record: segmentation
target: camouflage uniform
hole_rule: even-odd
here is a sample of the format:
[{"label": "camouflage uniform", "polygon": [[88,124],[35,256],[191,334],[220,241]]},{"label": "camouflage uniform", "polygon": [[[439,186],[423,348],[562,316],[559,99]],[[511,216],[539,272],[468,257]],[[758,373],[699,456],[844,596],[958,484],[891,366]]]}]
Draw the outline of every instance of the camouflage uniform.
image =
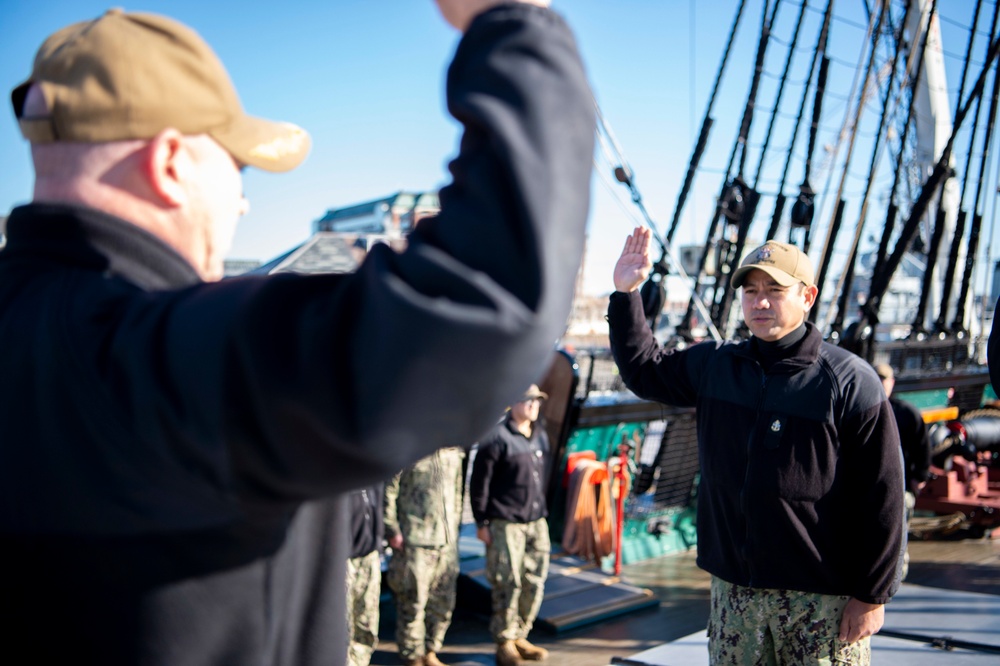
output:
[{"label": "camouflage uniform", "polygon": [[381,567],[380,552],[376,550],[360,557],[349,559],[347,565],[347,594],[348,666],[368,666],[378,641],[379,609],[381,582]]},{"label": "camouflage uniform", "polygon": [[496,643],[526,638],[531,630],[544,596],[544,586],[548,571],[551,547],[546,518],[541,518],[527,523],[521,523],[495,519],[490,522],[489,527],[493,542],[487,549],[487,577],[491,586],[492,613],[489,628]]},{"label": "camouflage uniform", "polygon": [[783,664],[808,665],[850,664],[856,666],[867,666],[871,660],[870,637],[853,643],[844,643],[838,639],[842,612],[852,597],[746,587],[729,583],[713,576],[711,586],[711,609],[708,627],[710,661],[712,665],[754,666]]},{"label": "camouflage uniform", "polygon": [[397,535],[403,535],[403,549],[394,552],[388,567],[387,581],[395,596],[397,608],[396,637],[400,656],[407,661],[419,659],[429,652],[439,652],[450,623],[455,602],[457,579],[459,571],[458,536],[463,504],[463,491],[465,450],[453,447],[440,450],[402,471],[386,486],[385,505],[385,532],[390,542]]}]

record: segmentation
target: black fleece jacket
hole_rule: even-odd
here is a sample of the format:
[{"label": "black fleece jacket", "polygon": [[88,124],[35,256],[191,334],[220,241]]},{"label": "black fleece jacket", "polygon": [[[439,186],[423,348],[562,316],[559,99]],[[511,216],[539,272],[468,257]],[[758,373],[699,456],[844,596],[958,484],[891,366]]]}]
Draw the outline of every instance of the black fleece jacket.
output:
[{"label": "black fleece jacket", "polygon": [[549,458],[549,441],[545,430],[540,423],[535,423],[530,437],[526,437],[517,429],[508,415],[494,430],[492,434],[480,442],[476,454],[470,479],[470,504],[474,519],[480,526],[489,520],[498,519],[521,523],[531,522],[548,516],[545,488]]},{"label": "black fleece jacket", "polygon": [[664,352],[652,337],[637,294],[613,293],[609,309],[612,350],[626,386],[640,397],[678,406],[696,406],[701,477],[698,495],[698,565],[728,582],[745,586],[850,596],[869,603],[887,603],[898,587],[898,567],[905,543],[903,524],[903,478],[900,447],[893,415],[875,371],[859,357],[822,341],[819,331],[809,323],[805,336],[764,372],[753,341],[738,343],[702,343],[682,351]]},{"label": "black fleece jacket", "polygon": [[5,653],[48,664],[326,666],[343,662],[346,653],[345,570],[351,542],[343,493],[384,479],[447,442],[470,442],[481,437],[551,355],[568,313],[583,247],[594,136],[594,102],[571,32],[554,12],[523,4],[496,7],[475,19],[458,45],[447,79],[448,107],[466,129],[436,218],[419,224],[402,254],[378,245],[354,275],[253,275],[206,285],[173,249],[128,222],[89,208],[31,204],[12,211],[0,260],[0,639]]},{"label": "black fleece jacket", "polygon": [[350,558],[356,558],[363,557],[376,550],[381,548],[384,537],[383,506],[384,500],[384,483],[379,483],[367,488],[353,490],[349,495],[350,504],[349,515],[351,538],[351,547]]}]

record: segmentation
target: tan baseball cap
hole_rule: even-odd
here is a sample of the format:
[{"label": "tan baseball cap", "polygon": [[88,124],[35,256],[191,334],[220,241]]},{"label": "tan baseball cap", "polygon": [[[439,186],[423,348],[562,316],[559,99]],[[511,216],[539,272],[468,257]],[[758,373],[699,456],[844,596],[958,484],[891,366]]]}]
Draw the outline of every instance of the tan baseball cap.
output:
[{"label": "tan baseball cap", "polygon": [[790,286],[800,282],[810,286],[814,284],[814,271],[811,261],[807,255],[795,246],[775,241],[768,241],[748,254],[740,266],[733,274],[731,281],[733,288],[741,287],[748,273],[755,269],[763,270],[782,286]]},{"label": "tan baseball cap", "polygon": [[525,392],[521,400],[527,400],[539,398],[542,399],[548,399],[548,395],[539,388],[536,384],[532,384]]},{"label": "tan baseball cap", "polygon": [[[288,171],[302,162],[311,147],[308,133],[293,124],[260,119],[246,114],[225,68],[212,50],[195,31],[167,17],[144,13],[128,13],[113,8],[95,20],[78,23],[62,29],[50,36],[37,52],[30,78],[10,93],[23,136],[33,143],[68,142],[97,143],[133,139],[150,139],[169,126],[187,135],[205,134],[213,138],[240,163],[275,172]],[[39,86],[49,112],[43,117],[25,117],[24,103],[31,86]]]}]

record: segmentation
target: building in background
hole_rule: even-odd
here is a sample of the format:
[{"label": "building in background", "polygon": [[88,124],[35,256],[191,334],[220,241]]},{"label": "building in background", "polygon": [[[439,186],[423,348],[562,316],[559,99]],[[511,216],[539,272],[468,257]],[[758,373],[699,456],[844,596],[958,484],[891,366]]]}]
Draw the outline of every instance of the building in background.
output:
[{"label": "building in background", "polygon": [[302,243],[283,254],[264,263],[244,260],[226,261],[226,277],[245,273],[266,274],[286,272],[305,273],[348,273],[354,271],[367,253],[375,244],[383,243],[400,252],[406,245],[406,238],[421,220],[434,215],[440,210],[437,192],[409,192],[401,191],[383,198],[329,210],[312,224],[312,235]]},{"label": "building in background", "polygon": [[391,238],[404,238],[422,219],[435,215],[440,210],[440,206],[437,192],[411,192],[401,191],[387,197],[350,206],[329,210],[320,218],[313,223],[313,233],[329,232],[363,234],[375,234]]}]

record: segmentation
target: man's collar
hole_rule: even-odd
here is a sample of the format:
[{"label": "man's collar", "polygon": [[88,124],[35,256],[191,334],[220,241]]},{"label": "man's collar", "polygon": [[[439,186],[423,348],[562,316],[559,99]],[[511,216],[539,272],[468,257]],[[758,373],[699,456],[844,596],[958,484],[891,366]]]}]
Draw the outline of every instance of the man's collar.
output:
[{"label": "man's collar", "polygon": [[25,255],[52,259],[120,277],[148,291],[180,288],[199,283],[201,279],[193,267],[172,248],[155,236],[127,221],[92,208],[68,204],[35,203],[14,208],[7,222],[7,244],[3,251],[5,257]]}]

